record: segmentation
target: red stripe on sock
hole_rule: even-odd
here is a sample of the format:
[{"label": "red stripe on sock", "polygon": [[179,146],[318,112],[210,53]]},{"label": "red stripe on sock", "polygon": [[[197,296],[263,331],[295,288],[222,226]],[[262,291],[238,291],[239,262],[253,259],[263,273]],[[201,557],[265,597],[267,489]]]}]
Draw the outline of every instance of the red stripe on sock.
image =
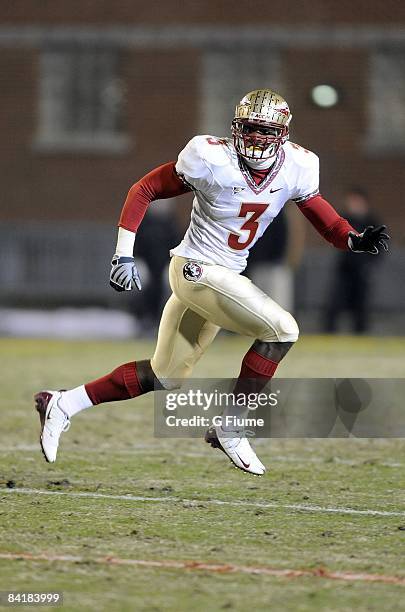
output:
[{"label": "red stripe on sock", "polygon": [[245,356],[242,362],[240,374],[234,390],[234,394],[240,394],[259,393],[265,386],[274,374],[277,368],[278,363],[261,355],[252,349],[250,349]]},{"label": "red stripe on sock", "polygon": [[269,378],[273,376],[278,366],[278,363],[261,355],[252,349],[250,349],[245,356],[242,363],[240,375],[240,378]]},{"label": "red stripe on sock", "polygon": [[94,405],[107,402],[126,400],[141,395],[143,391],[138,379],[136,367],[136,362],[129,362],[118,367],[110,373],[85,385],[86,392]]},{"label": "red stripe on sock", "polygon": [[144,393],[141,385],[139,381],[136,365],[136,362],[131,362],[123,365],[123,376],[125,385],[131,398],[136,397]]}]

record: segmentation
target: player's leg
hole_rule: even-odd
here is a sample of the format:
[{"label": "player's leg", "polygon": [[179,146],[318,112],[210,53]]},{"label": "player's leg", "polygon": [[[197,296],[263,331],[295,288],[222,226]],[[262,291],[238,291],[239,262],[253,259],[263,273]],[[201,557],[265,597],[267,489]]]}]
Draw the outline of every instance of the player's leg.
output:
[{"label": "player's leg", "polygon": [[352,327],[355,334],[363,334],[369,329],[369,286],[368,279],[364,271],[360,274],[356,269],[356,273],[353,272],[350,281],[350,293],[348,293],[348,307],[352,320]]},{"label": "player's leg", "polygon": [[[256,338],[244,357],[235,391],[237,393],[259,392],[272,377],[281,361],[298,338],[298,327],[293,317],[257,287],[248,279],[224,267],[199,263],[191,268],[186,259],[175,257],[171,264],[170,277],[173,290],[183,302],[209,321],[231,331]],[[207,441],[223,450],[239,468],[258,474],[264,473],[265,469],[252,450],[246,438],[230,428],[217,427],[207,433]],[[240,416],[240,408],[232,405],[223,416]]]},{"label": "player's leg", "polygon": [[220,328],[216,325],[208,321],[186,305],[173,294],[169,299],[162,314],[155,352],[151,360],[151,366],[156,377],[164,388],[173,389],[181,386],[181,381],[191,375],[194,366],[214,339]]},{"label": "player's leg", "polygon": [[154,389],[155,379],[149,360],[125,363],[119,366],[109,373],[100,378],[67,391],[41,391],[35,395],[35,405],[40,417],[41,429],[40,442],[45,459],[49,462],[54,462],[56,458],[60,435],[70,427],[70,419],[80,411],[101,403],[124,400],[136,397]]},{"label": "player's leg", "polygon": [[222,328],[244,335],[253,337],[255,341],[243,360],[240,376],[247,378],[251,375],[256,378],[268,378],[273,375],[278,364],[298,338],[299,332],[297,323],[290,313],[285,310],[251,282],[248,278],[234,272],[222,266],[199,263],[197,272],[193,278],[184,269],[188,262],[184,258],[174,257],[170,267],[170,279],[173,291],[181,301],[205,319]]},{"label": "player's leg", "polygon": [[40,417],[41,429],[40,442],[45,459],[49,462],[55,462],[61,433],[67,431],[70,425],[70,419],[80,411],[101,403],[124,400],[139,396],[154,389],[155,378],[148,360],[122,364],[106,375],[96,380],[67,391],[41,391],[35,395],[35,405]]},{"label": "player's leg", "polygon": [[[160,384],[150,360],[128,362],[121,365],[102,377],[68,391],[42,391],[35,395],[36,408],[39,413],[41,425],[41,445],[45,458],[50,462],[55,461],[61,433],[69,428],[71,418],[82,410],[103,403],[134,398],[154,390]],[[177,380],[189,376],[194,364],[213,340],[219,328],[192,312],[173,295],[168,301],[163,312],[158,338],[157,348],[153,359],[159,378],[170,381],[171,389],[178,385]]]},{"label": "player's leg", "polygon": [[338,331],[341,316],[345,311],[348,306],[348,301],[350,298],[351,289],[348,282],[346,271],[341,265],[338,265],[334,271],[333,282],[330,288],[324,316],[324,332],[333,334]]}]

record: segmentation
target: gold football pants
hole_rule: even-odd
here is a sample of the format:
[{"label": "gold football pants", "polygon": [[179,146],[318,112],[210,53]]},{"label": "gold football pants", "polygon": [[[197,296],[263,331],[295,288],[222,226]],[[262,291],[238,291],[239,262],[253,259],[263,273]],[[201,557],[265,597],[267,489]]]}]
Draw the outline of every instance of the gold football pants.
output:
[{"label": "gold football pants", "polygon": [[151,364],[154,373],[166,388],[174,388],[180,385],[180,380],[191,375],[193,367],[214,339],[220,328],[267,342],[295,342],[298,337],[298,327],[295,319],[255,285],[247,278],[227,268],[174,256],[171,261],[169,271],[170,286],[173,292],[164,309],[160,323],[156,349]]}]

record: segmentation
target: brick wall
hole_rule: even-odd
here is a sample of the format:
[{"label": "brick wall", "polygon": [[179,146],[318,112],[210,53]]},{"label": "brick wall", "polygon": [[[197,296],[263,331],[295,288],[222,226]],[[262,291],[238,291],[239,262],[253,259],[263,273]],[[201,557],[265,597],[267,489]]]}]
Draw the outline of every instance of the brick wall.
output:
[{"label": "brick wall", "polygon": [[[1,114],[0,170],[2,177],[2,207],[5,220],[44,219],[50,220],[81,219],[115,222],[129,186],[140,176],[154,166],[174,158],[188,139],[197,132],[200,112],[199,77],[202,49],[173,46],[162,50],[128,48],[124,50],[124,77],[126,84],[127,132],[130,138],[130,150],[119,155],[70,153],[46,154],[35,151],[32,145],[37,125],[38,71],[39,48],[9,44],[1,48],[0,59]],[[331,48],[317,49],[282,48],[282,70],[286,96],[293,110],[292,139],[317,152],[321,156],[322,190],[338,207],[347,184],[359,184],[369,188],[374,205],[388,224],[397,241],[404,241],[405,225],[400,194],[405,191],[405,176],[402,156],[370,157],[363,152],[366,124],[365,106],[368,53],[366,49]],[[353,12],[353,3],[344,0],[338,4],[328,0],[300,3],[287,0],[276,14],[273,3],[257,2],[247,17],[244,4],[227,1],[207,3],[173,1],[145,3],[132,0],[127,2],[53,1],[16,0],[3,9],[2,26],[59,25],[169,24],[183,23],[244,26],[256,22],[262,24],[345,24],[400,24],[405,22],[405,6],[399,3],[359,2]],[[311,105],[308,92],[313,85],[322,81],[333,82],[345,92],[341,105],[334,110],[322,111]],[[184,224],[189,208],[181,201],[177,208]]]},{"label": "brick wall", "polygon": [[195,131],[197,110],[196,79],[198,72],[198,56],[193,52],[185,54],[178,51],[162,53],[126,53],[124,60],[124,76],[127,82],[126,101],[127,129],[130,137],[130,147],[127,153],[112,155],[107,154],[61,153],[54,154],[37,152],[33,147],[37,113],[37,82],[38,52],[28,49],[5,49],[0,55],[0,67],[2,96],[0,162],[4,219],[10,220],[33,220],[94,219],[98,221],[114,221],[118,219],[122,203],[131,184],[154,166],[176,158],[178,152]]},{"label": "brick wall", "polygon": [[115,23],[150,24],[197,23],[227,24],[270,23],[277,24],[362,23],[397,23],[405,18],[405,6],[397,0],[388,0],[384,2],[377,0],[339,0],[311,0],[307,2],[297,2],[297,0],[285,0],[281,3],[268,2],[268,0],[257,0],[253,3],[237,2],[233,0],[202,1],[198,0],[154,0],[148,3],[141,0],[121,0],[117,2],[101,0],[49,0],[14,0],[2,8],[2,19],[3,23],[76,24],[108,24]]},{"label": "brick wall", "polygon": [[[368,57],[366,51],[352,50],[311,50],[305,51],[301,50],[290,50],[284,59],[287,75],[287,87],[286,96],[293,110],[293,121],[290,138],[314,151],[320,156],[321,170],[321,192],[339,208],[346,188],[352,185],[360,185],[368,190],[371,202],[378,214],[390,227],[390,232],[397,241],[404,242],[405,224],[399,195],[405,188],[405,175],[403,171],[403,157],[387,156],[374,157],[364,151],[367,126],[366,109]],[[314,106],[309,99],[309,92],[314,85],[323,82],[334,83],[343,93],[342,103],[333,109],[323,110]],[[320,244],[322,240],[317,238],[312,240]]]}]

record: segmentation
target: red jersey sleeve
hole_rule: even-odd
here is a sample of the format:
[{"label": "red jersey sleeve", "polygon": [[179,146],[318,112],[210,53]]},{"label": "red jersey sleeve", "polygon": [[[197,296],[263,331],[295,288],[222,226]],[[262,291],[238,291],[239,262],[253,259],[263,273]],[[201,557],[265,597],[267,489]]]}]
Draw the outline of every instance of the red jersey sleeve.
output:
[{"label": "red jersey sleeve", "polygon": [[164,199],[179,196],[191,190],[178,176],[175,170],[175,162],[169,162],[154,169],[133,185],[129,191],[123,207],[118,225],[130,231],[136,232],[141,222],[150,203],[155,200],[160,199]]},{"label": "red jersey sleeve", "polygon": [[344,250],[349,250],[348,243],[348,233],[351,231],[357,234],[356,230],[351,226],[349,222],[338,214],[331,204],[320,195],[316,195],[297,205],[300,210],[322,236],[337,248]]}]

